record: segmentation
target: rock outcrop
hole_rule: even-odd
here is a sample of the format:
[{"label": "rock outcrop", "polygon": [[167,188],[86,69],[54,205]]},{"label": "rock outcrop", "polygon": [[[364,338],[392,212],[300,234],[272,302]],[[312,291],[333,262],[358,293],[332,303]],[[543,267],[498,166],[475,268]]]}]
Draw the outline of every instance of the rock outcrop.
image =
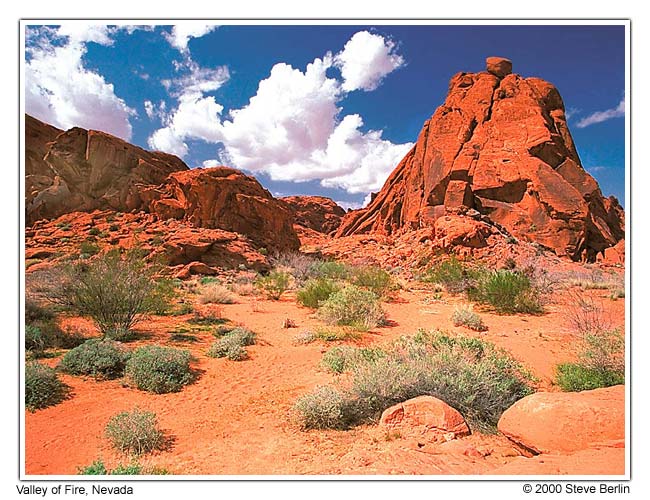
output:
[{"label": "rock outcrop", "polygon": [[291,196],[281,198],[282,201],[286,203],[293,214],[296,223],[304,227],[321,233],[328,234],[337,230],[341,223],[342,218],[346,214],[345,210],[329,198],[320,196]]},{"label": "rock outcrop", "polygon": [[528,396],[520,400],[503,413],[498,423],[498,430],[514,442],[536,453],[569,453],[600,445],[611,445],[625,441],[625,387],[621,385],[608,388],[572,393],[557,393],[539,392]]},{"label": "rock outcrop", "polygon": [[175,156],[160,152],[150,152],[105,133],[76,127],[64,132],[43,123],[27,115],[25,122],[26,172],[26,220],[28,225],[39,219],[51,219],[70,212],[110,208],[121,211],[128,211],[142,207],[138,192],[140,184],[160,184],[171,172],[188,170],[187,165]]},{"label": "rock outcrop", "polygon": [[615,198],[604,198],[595,179],[583,169],[567,125],[563,103],[557,88],[540,78],[524,78],[511,72],[513,63],[501,58],[488,58],[486,73],[459,73],[452,77],[446,101],[424,125],[415,145],[399,164],[367,208],[349,213],[336,234],[342,236],[364,233],[393,234],[424,227],[433,227],[437,219],[446,214],[459,214],[474,209],[517,238],[536,242],[574,260],[594,261],[597,255],[624,237],[622,209]]},{"label": "rock outcrop", "polygon": [[293,226],[293,216],[285,204],[276,199],[253,178],[244,174],[238,170],[226,167],[196,168],[195,169],[173,173],[160,185],[142,187],[139,192],[145,210],[157,215],[161,219],[179,219],[195,227],[211,229],[219,229],[244,235],[259,248],[263,248],[271,253],[297,250],[301,246]]}]

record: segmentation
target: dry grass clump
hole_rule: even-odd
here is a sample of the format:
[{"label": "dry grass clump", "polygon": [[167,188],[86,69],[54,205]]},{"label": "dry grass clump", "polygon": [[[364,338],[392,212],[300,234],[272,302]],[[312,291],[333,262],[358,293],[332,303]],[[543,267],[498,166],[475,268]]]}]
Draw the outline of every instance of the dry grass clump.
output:
[{"label": "dry grass clump", "polygon": [[232,291],[218,283],[214,282],[200,286],[198,299],[201,304],[215,303],[216,304],[232,304],[236,302],[236,298]]},{"label": "dry grass clump", "polygon": [[479,332],[486,331],[488,328],[483,322],[482,318],[468,307],[459,307],[454,310],[451,318],[454,326],[464,326],[472,330]]}]

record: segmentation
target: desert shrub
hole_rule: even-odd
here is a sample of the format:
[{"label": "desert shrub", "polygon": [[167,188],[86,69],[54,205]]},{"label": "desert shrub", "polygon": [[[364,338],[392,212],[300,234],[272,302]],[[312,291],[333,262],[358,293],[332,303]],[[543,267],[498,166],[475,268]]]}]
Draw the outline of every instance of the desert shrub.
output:
[{"label": "desert shrub", "polygon": [[[500,415],[516,401],[530,393],[530,376],[509,355],[490,344],[481,340],[437,334],[421,335],[400,339],[382,353],[370,350],[365,357],[350,351],[339,351],[337,355],[332,354],[333,368],[351,372],[352,377],[348,385],[338,392],[344,401],[336,406],[342,409],[339,418],[330,423],[331,427],[342,428],[376,420],[383,410],[397,403],[422,395],[431,395],[444,401],[461,412],[470,425],[482,431],[494,431]],[[313,415],[306,416],[298,410],[303,416],[303,425],[308,428],[315,420]],[[319,394],[312,394],[311,399],[315,398]],[[310,408],[319,408],[313,403]]]},{"label": "desert shrub", "polygon": [[322,341],[329,342],[352,340],[358,339],[361,335],[356,331],[348,327],[331,327],[329,328],[319,328],[314,333],[314,338]]},{"label": "desert shrub", "polygon": [[258,290],[253,283],[242,283],[236,282],[230,285],[230,290],[234,293],[241,296],[252,296],[257,294]]},{"label": "desert shrub", "polygon": [[25,330],[25,349],[32,352],[35,355],[41,355],[45,349],[53,344],[53,339],[49,338],[38,326],[30,325],[26,325]]},{"label": "desert shrub", "polygon": [[463,293],[473,283],[474,277],[472,272],[461,262],[453,256],[449,259],[438,263],[428,269],[421,279],[426,282],[436,283],[442,285],[448,293],[454,294]]},{"label": "desert shrub", "polygon": [[325,278],[335,280],[344,280],[348,278],[350,274],[350,270],[348,266],[342,262],[332,261],[327,261],[317,260],[319,261],[314,261],[310,267],[309,272],[310,276],[317,278]]},{"label": "desert shrub", "polygon": [[76,375],[91,375],[95,377],[108,379],[122,377],[127,362],[130,356],[129,351],[124,348],[121,343],[107,339],[90,339],[66,353],[58,367],[64,372]]},{"label": "desert shrub", "polygon": [[475,331],[482,332],[487,330],[487,326],[483,322],[481,317],[470,309],[465,307],[456,308],[453,313],[451,318],[454,326],[465,326],[470,329]]},{"label": "desert shrub", "polygon": [[326,323],[342,326],[351,326],[359,330],[367,330],[378,326],[384,323],[385,319],[385,315],[376,295],[372,292],[353,285],[350,285],[333,294],[325,301],[321,305],[319,311],[319,315]]},{"label": "desert shrub", "polygon": [[332,373],[341,373],[352,370],[358,363],[362,363],[373,362],[387,354],[383,349],[374,347],[366,347],[358,348],[347,346],[336,346],[325,352],[321,361],[321,366]]},{"label": "desert shrub", "polygon": [[46,321],[54,319],[54,314],[50,309],[43,306],[42,304],[30,297],[25,297],[25,323],[30,324],[36,321]]},{"label": "desert shrub", "polygon": [[564,363],[557,366],[556,371],[556,383],[561,387],[563,391],[574,392],[589,390],[623,384],[625,381],[624,373],[618,371],[608,370],[599,370],[577,363]]},{"label": "desert shrub", "polygon": [[199,283],[202,285],[214,284],[218,284],[221,282],[220,281],[217,277],[213,276],[203,276],[199,279]]},{"label": "desert shrub", "polygon": [[234,294],[227,288],[217,283],[211,283],[201,287],[199,294],[199,302],[203,304],[209,303],[224,304],[232,304],[236,302]]},{"label": "desert shrub", "polygon": [[243,327],[237,327],[228,332],[212,344],[207,353],[208,356],[217,358],[226,357],[231,360],[238,361],[246,359],[249,355],[244,347],[255,344],[255,333]]},{"label": "desert shrub", "polygon": [[279,254],[269,258],[271,265],[277,270],[289,273],[300,287],[308,278],[312,277],[311,270],[312,265],[317,261],[314,257],[298,252],[290,252]]},{"label": "desert shrub", "polygon": [[100,251],[100,247],[97,245],[93,243],[88,241],[85,241],[80,244],[80,254],[90,256],[98,254]]},{"label": "desert shrub", "polygon": [[196,325],[220,325],[229,321],[222,316],[222,308],[212,308],[207,311],[199,311],[195,312],[194,316],[187,321],[188,323]]},{"label": "desert shrub", "polygon": [[347,410],[348,400],[341,392],[334,388],[327,386],[320,386],[310,393],[305,395],[298,399],[294,407],[299,417],[300,422],[303,428],[308,429],[344,429],[349,425],[346,421],[348,412]]},{"label": "desert shrub", "polygon": [[144,309],[147,311],[157,315],[168,315],[173,313],[173,306],[172,301],[177,293],[177,283],[171,279],[160,279],[155,282],[155,285],[145,300]]},{"label": "desert shrub", "polygon": [[167,470],[155,467],[146,467],[141,465],[136,462],[132,462],[127,465],[118,464],[114,469],[108,470],[102,460],[98,459],[88,466],[78,468],[78,474],[81,475],[166,475],[170,473]]},{"label": "desert shrub", "polygon": [[136,407],[133,411],[129,412],[125,411],[111,417],[105,428],[105,433],[114,448],[124,453],[130,453],[139,455],[153,451],[162,447],[164,443],[164,437],[162,432],[158,427],[158,423],[155,413],[151,412],[143,411]]},{"label": "desert shrub", "polygon": [[340,286],[333,280],[326,278],[316,278],[314,279],[309,279],[297,293],[296,296],[298,302],[307,307],[314,308],[318,308],[321,302],[325,301],[334,293],[340,290]]},{"label": "desert shrub", "polygon": [[105,465],[101,459],[94,461],[91,465],[83,467],[78,467],[78,475],[106,475],[109,473]]},{"label": "desert shrub", "polygon": [[49,277],[48,282],[39,290],[51,301],[65,306],[80,315],[92,318],[102,333],[118,329],[131,329],[135,323],[151,310],[151,298],[157,285],[152,278],[152,270],[145,267],[143,262],[131,253],[123,257],[116,252],[110,252],[90,262],[82,262],[62,268]]},{"label": "desert shrub", "polygon": [[389,273],[379,267],[371,266],[360,266],[352,268],[350,281],[357,286],[365,288],[373,292],[379,297],[385,297],[394,289],[395,285],[393,278]]},{"label": "desert shrub", "polygon": [[612,290],[609,297],[613,300],[617,300],[621,298],[625,298],[625,289],[621,288],[617,288],[617,289]]},{"label": "desert shrub", "polygon": [[66,396],[68,392],[68,387],[59,379],[55,370],[36,361],[32,361],[25,364],[25,406],[31,411],[55,405],[62,401]]},{"label": "desert shrub", "polygon": [[314,342],[316,339],[314,331],[310,330],[306,330],[299,333],[294,336],[293,341],[296,344],[308,344]]},{"label": "desert shrub", "polygon": [[128,378],[137,388],[148,392],[163,393],[177,392],[192,381],[192,373],[190,367],[190,353],[185,350],[156,346],[146,346],[138,349],[133,353],[126,365],[125,373]]},{"label": "desert shrub", "polygon": [[538,313],[542,311],[538,290],[532,284],[530,278],[521,272],[508,270],[498,270],[482,274],[478,279],[475,287],[468,291],[468,296],[475,301],[491,305],[497,312],[506,314],[517,313]]},{"label": "desert shrub", "polygon": [[95,227],[92,227],[88,232],[89,235],[96,236],[100,234],[100,232],[99,228]]},{"label": "desert shrub", "polygon": [[593,332],[604,332],[612,330],[612,320],[606,312],[602,302],[596,300],[592,297],[583,295],[579,293],[569,293],[567,299],[564,309],[564,315],[570,328],[580,339],[584,336]]},{"label": "desert shrub", "polygon": [[284,271],[272,270],[268,276],[258,278],[256,285],[266,294],[267,298],[274,300],[278,300],[285,291],[289,288],[290,280],[290,274]]}]

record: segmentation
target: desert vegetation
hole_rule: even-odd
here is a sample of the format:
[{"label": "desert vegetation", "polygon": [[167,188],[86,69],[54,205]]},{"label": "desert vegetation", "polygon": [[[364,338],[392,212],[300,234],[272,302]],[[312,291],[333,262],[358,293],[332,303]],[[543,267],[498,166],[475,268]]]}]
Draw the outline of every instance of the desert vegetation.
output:
[{"label": "desert vegetation", "polygon": [[135,410],[122,412],[115,415],[108,421],[105,430],[106,437],[114,448],[123,453],[138,455],[148,453],[161,448],[164,444],[164,434],[159,428],[158,422],[155,414],[135,408]]},{"label": "desert vegetation", "polygon": [[452,337],[440,332],[419,332],[416,336],[400,338],[383,352],[369,350],[359,351],[353,348],[334,348],[324,355],[323,364],[336,373],[351,371],[352,378],[348,385],[338,388],[331,386],[318,388],[298,400],[295,407],[304,428],[346,428],[366,422],[376,421],[382,411],[396,403],[422,395],[431,395],[441,399],[460,411],[473,428],[493,433],[501,413],[519,399],[531,393],[531,378],[524,369],[504,352],[485,342],[473,338]]}]

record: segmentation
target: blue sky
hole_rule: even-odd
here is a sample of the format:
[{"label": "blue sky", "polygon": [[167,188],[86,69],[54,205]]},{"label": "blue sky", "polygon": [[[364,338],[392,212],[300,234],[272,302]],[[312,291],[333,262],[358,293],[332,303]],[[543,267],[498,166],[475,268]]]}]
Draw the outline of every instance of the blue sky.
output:
[{"label": "blue sky", "polygon": [[498,55],[512,59],[515,73],[544,78],[557,86],[564,100],[570,125],[583,165],[597,178],[605,195],[613,194],[624,204],[625,129],[624,125],[625,37],[624,26],[397,26],[375,25],[339,26],[211,26],[194,22],[170,26],[124,27],[78,24],[26,27],[25,111],[61,128],[76,126],[105,130],[142,147],[179,154],[190,167],[227,163],[252,173],[275,195],[322,194],[354,207],[361,204],[370,191],[376,191],[416,139],[423,123],[445,99],[449,78],[458,71],[483,71],[485,56]]}]

